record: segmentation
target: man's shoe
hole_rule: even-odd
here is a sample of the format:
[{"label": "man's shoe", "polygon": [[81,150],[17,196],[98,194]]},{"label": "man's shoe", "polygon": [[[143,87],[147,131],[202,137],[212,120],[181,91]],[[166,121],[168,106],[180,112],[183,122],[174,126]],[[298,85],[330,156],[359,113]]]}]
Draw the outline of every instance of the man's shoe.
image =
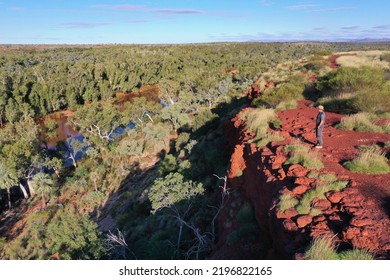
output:
[{"label": "man's shoe", "polygon": [[320,145],[316,145],[315,148],[320,149],[324,147]]}]

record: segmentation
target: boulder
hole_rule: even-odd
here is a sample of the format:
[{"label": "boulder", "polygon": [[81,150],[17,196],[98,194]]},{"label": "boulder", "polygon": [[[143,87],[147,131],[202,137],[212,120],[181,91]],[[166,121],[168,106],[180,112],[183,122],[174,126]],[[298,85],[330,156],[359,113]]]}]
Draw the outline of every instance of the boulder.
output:
[{"label": "boulder", "polygon": [[286,178],[286,174],[284,170],[281,168],[277,170],[277,174],[276,175],[279,180],[284,180]]},{"label": "boulder", "polygon": [[298,195],[304,194],[309,188],[308,186],[304,185],[298,185],[294,187],[293,186],[292,192],[293,194]]},{"label": "boulder", "polygon": [[362,219],[355,217],[351,219],[350,223],[352,226],[359,227],[364,227],[366,226],[375,224],[375,221],[369,218],[364,218]]},{"label": "boulder", "polygon": [[344,198],[345,194],[342,192],[331,191],[331,192],[326,193],[326,196],[328,200],[332,203],[336,204],[338,203]]},{"label": "boulder", "polygon": [[309,215],[303,215],[298,217],[296,222],[298,227],[301,228],[305,227],[306,226],[311,223],[313,218]]},{"label": "boulder", "polygon": [[314,180],[310,178],[304,177],[299,177],[295,179],[294,184],[299,185],[308,185],[308,186],[314,182]]},{"label": "boulder", "polygon": [[286,216],[286,217],[290,219],[297,216],[298,214],[297,210],[294,208],[289,208],[291,209],[287,209],[284,213]]},{"label": "boulder", "polygon": [[298,228],[296,224],[290,219],[285,219],[283,222],[283,226],[286,231],[291,231],[289,232],[293,231],[294,232],[298,230]]},{"label": "boulder", "polygon": [[305,177],[307,175],[308,171],[306,168],[301,165],[297,164],[292,164],[294,165],[289,166],[287,174],[288,177]]},{"label": "boulder", "polygon": [[312,202],[312,205],[316,208],[320,209],[321,210],[326,210],[330,208],[331,208],[331,202],[326,199],[322,199],[314,198]]}]

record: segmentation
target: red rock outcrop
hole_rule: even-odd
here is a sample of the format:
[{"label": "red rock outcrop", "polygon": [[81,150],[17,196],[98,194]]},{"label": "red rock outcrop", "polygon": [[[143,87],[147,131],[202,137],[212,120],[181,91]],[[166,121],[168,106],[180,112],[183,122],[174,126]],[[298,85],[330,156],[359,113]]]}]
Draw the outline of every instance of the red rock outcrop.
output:
[{"label": "red rock outcrop", "polygon": [[[299,199],[308,191],[316,187],[317,179],[306,177],[310,170],[298,164],[283,165],[288,156],[283,150],[284,146],[295,138],[288,138],[283,141],[271,143],[268,147],[257,148],[255,144],[247,143],[254,136],[246,133],[245,126],[238,116],[226,125],[225,133],[230,145],[232,154],[230,168],[228,172],[228,186],[233,189],[240,189],[251,202],[254,208],[257,221],[263,231],[268,233],[273,243],[273,249],[286,258],[300,258],[312,239],[323,234],[334,234],[340,248],[364,248],[375,254],[376,258],[390,259],[390,222],[388,214],[381,208],[377,201],[362,191],[361,184],[343,173],[337,174],[339,179],[349,179],[348,187],[339,192],[333,191],[326,193],[324,198],[314,199],[310,206],[321,211],[316,216],[306,215],[299,215],[294,207],[281,213],[278,204],[280,195],[287,193]],[[325,169],[319,172],[326,173],[331,165],[325,162]],[[329,157],[329,163],[333,160]]]}]

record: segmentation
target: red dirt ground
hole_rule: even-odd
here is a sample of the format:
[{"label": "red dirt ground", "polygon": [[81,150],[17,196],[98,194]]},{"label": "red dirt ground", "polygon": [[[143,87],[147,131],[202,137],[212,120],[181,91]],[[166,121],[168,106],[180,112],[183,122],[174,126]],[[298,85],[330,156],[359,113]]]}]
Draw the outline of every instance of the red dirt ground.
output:
[{"label": "red dirt ground", "polygon": [[[334,113],[326,112],[326,119],[323,137],[324,139],[324,148],[319,150],[326,172],[333,173],[340,178],[351,179],[357,182],[357,186],[364,195],[375,200],[379,205],[390,198],[390,173],[382,175],[372,175],[352,173],[343,167],[342,163],[355,157],[359,152],[356,146],[363,145],[367,145],[378,144],[383,146],[384,142],[390,141],[390,134],[382,133],[375,133],[348,131],[339,130],[332,127],[339,122],[344,115]],[[316,141],[315,132],[315,119],[318,112],[316,108],[309,107],[311,101],[300,101],[298,109],[283,111],[278,114],[282,122],[282,131],[288,132],[291,137],[290,141],[296,139],[300,139],[310,145],[314,145]]]},{"label": "red dirt ground", "polygon": [[330,68],[335,69],[336,69],[340,66],[336,63],[337,58],[341,57],[338,55],[333,55],[329,57],[329,64]]}]

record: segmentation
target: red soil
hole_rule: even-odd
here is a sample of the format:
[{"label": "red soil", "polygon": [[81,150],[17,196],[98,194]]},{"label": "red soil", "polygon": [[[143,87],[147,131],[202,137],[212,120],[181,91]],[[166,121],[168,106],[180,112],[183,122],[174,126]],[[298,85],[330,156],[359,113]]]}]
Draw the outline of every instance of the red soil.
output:
[{"label": "red soil", "polygon": [[[327,172],[333,173],[339,177],[352,179],[357,182],[357,186],[364,194],[377,200],[386,199],[390,194],[390,174],[380,175],[370,175],[353,173],[344,168],[341,164],[354,158],[359,152],[356,146],[378,144],[383,146],[384,142],[390,141],[390,134],[348,131],[339,130],[332,127],[339,122],[344,115],[334,113],[326,112],[326,119],[324,132],[323,136],[324,140],[324,147],[320,152],[325,168]],[[304,101],[299,103],[298,109],[284,111],[279,114],[282,124],[282,131],[290,132],[291,140],[295,138],[304,140],[306,142],[314,145],[316,141],[315,132],[315,118],[318,112],[316,108],[309,108],[310,101]]]},{"label": "red soil", "polygon": [[333,69],[335,69],[339,67],[339,66],[336,61],[338,57],[339,59],[340,55],[333,55],[329,57],[329,67]]},{"label": "red soil", "polygon": [[[335,239],[343,250],[352,247],[368,249],[378,258],[390,259],[390,213],[389,209],[390,187],[390,174],[380,175],[372,175],[352,173],[343,167],[342,163],[355,157],[359,151],[355,146],[377,144],[383,146],[384,142],[390,141],[390,135],[382,133],[371,133],[337,130],[332,126],[339,122],[343,115],[327,112],[324,133],[324,149],[317,150],[325,167],[318,173],[332,173],[340,180],[349,180],[349,186],[341,192],[328,192],[325,199],[314,199],[312,204],[323,212],[319,216],[299,215],[294,207],[282,213],[277,206],[280,194],[289,193],[299,198],[318,183],[317,179],[310,179],[306,176],[309,170],[299,165],[283,165],[288,156],[284,151],[284,146],[299,139],[309,146],[314,146],[316,139],[314,129],[317,109],[310,107],[311,101],[300,101],[297,109],[278,112],[282,124],[280,134],[286,140],[272,143],[267,147],[257,148],[254,143],[247,143],[254,136],[246,132],[245,125],[237,116],[226,125],[225,135],[229,142],[232,155],[231,160],[231,167],[228,172],[228,186],[233,190],[239,189],[252,204],[255,210],[256,219],[263,232],[267,233],[272,240],[272,249],[262,253],[265,258],[300,258],[312,239],[323,234],[338,235]],[[214,256],[223,256],[223,253],[231,254],[226,246],[219,246]],[[220,227],[221,241],[226,233]],[[222,224],[227,216],[222,215],[219,220]]]}]

